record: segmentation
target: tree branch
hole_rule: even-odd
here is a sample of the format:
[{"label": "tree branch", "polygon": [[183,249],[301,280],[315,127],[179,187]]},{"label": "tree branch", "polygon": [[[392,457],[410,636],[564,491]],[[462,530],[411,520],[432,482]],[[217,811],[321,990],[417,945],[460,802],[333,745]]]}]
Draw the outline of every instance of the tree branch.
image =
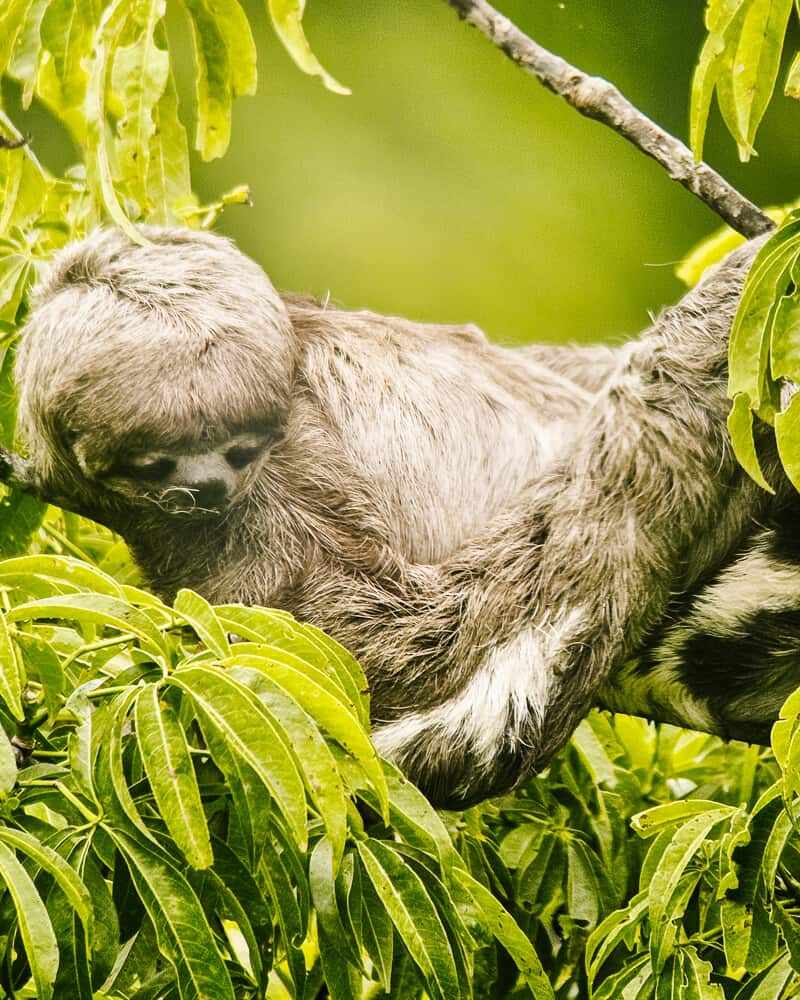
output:
[{"label": "tree branch", "polygon": [[704,162],[697,163],[688,147],[650,120],[622,95],[618,89],[603,78],[589,76],[539,45],[485,0],[447,0],[462,18],[480,31],[518,65],[536,78],[547,88],[562,97],[581,114],[607,125],[665,168],[669,176],[703,201],[733,228],[749,239],[774,228],[774,222]]}]

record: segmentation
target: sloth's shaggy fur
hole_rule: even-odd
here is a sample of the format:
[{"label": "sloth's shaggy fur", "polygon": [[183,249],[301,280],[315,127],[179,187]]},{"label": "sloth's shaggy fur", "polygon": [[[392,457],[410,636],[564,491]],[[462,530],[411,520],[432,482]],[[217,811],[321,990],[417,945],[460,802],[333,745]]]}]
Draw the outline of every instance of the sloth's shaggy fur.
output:
[{"label": "sloth's shaggy fur", "polygon": [[[259,268],[220,236],[183,230],[147,228],[145,247],[107,229],[63,250],[40,289],[18,351],[20,430],[29,450],[29,463],[12,458],[11,480],[114,527],[126,538],[154,589],[167,597],[186,585],[212,599],[280,606],[328,630],[357,655],[369,676],[376,742],[438,801],[456,805],[499,791],[545,765],[594,702],[729,734],[761,735],[787,688],[800,680],[800,656],[757,662],[726,700],[722,661],[714,656],[749,613],[800,608],[800,564],[785,556],[778,608],[769,586],[753,583],[738,609],[733,585],[751,560],[760,578],[785,528],[755,538],[754,525],[779,514],[788,525],[786,486],[776,501],[755,487],[739,468],[727,444],[725,379],[728,332],[755,244],[734,252],[636,341],[621,347],[504,349],[490,344],[475,327],[426,325],[366,312],[346,312],[301,296],[278,294]],[[200,492],[210,471],[222,501],[210,509],[174,501],[175,494]],[[235,475],[224,472],[231,439],[257,440],[253,455]],[[141,471],[160,462],[172,470],[167,480],[142,483]],[[695,664],[684,654],[699,635],[709,640]],[[766,442],[763,458],[774,480],[780,479]]]}]

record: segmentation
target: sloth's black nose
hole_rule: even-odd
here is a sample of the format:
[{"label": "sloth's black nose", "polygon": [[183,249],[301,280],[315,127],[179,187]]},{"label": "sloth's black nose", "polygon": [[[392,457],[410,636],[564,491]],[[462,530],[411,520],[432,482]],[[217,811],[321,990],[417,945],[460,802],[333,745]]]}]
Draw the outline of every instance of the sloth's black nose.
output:
[{"label": "sloth's black nose", "polygon": [[187,484],[187,488],[191,491],[195,507],[201,508],[217,508],[222,506],[227,498],[227,487],[224,481],[220,479],[211,479]]}]

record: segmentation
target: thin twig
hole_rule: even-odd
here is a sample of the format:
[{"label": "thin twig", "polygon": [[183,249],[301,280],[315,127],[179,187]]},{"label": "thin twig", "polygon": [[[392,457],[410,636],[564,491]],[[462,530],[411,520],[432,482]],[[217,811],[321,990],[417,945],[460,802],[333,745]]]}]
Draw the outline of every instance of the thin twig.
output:
[{"label": "thin twig", "polygon": [[524,70],[534,76],[548,89],[561,96],[582,115],[606,124],[664,167],[669,176],[698,197],[738,232],[750,238],[775,228],[772,220],[704,162],[697,163],[688,147],[654,123],[625,98],[616,87],[604,79],[587,75],[539,45],[484,0],[447,0],[462,18],[475,27]]}]

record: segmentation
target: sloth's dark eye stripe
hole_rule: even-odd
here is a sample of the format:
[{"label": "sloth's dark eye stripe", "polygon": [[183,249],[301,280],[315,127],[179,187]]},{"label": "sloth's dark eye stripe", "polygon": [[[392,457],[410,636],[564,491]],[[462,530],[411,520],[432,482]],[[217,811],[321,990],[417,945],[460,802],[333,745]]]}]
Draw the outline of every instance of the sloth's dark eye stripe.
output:
[{"label": "sloth's dark eye stripe", "polygon": [[157,482],[164,479],[171,475],[178,468],[175,460],[166,457],[145,463],[137,463],[129,461],[116,464],[104,473],[104,477],[112,477],[117,476],[137,480]]},{"label": "sloth's dark eye stripe", "polygon": [[235,446],[226,451],[225,458],[229,465],[233,468],[238,470],[245,467],[256,459],[263,449],[263,445]]}]

